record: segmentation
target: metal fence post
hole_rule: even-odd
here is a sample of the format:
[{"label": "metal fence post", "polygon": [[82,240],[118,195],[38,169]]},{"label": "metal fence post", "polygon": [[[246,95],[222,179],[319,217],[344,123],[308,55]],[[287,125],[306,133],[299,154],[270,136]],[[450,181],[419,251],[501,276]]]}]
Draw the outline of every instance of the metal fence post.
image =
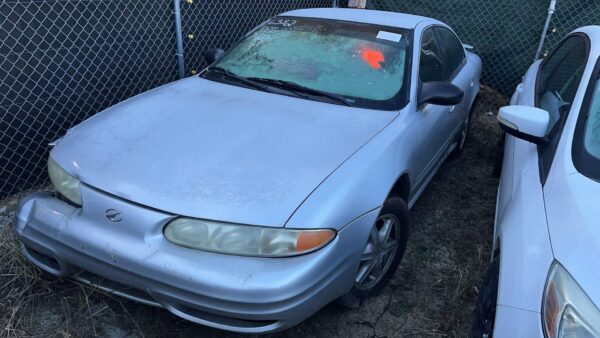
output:
[{"label": "metal fence post", "polygon": [[548,13],[545,24],[539,43],[535,56],[534,61],[538,60],[542,50],[546,37],[553,14],[555,12],[556,2],[558,0],[551,0],[550,5],[548,9]]},{"label": "metal fence post", "polygon": [[177,44],[177,58],[179,78],[181,79],[185,77],[184,54],[182,36],[181,13],[180,6],[181,0],[173,0],[175,19],[176,40]]},{"label": "metal fence post", "polygon": [[332,6],[333,8],[337,8],[338,6],[338,0],[332,0]]}]

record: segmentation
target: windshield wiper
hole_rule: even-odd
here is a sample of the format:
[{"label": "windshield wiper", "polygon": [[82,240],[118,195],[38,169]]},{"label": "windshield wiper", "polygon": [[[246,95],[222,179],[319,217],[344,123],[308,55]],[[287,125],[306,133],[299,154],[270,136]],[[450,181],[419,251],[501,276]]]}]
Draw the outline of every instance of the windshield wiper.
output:
[{"label": "windshield wiper", "polygon": [[216,66],[212,66],[207,69],[207,71],[212,73],[216,73],[227,78],[227,79],[235,81],[241,83],[259,90],[269,92],[273,92],[269,87],[257,82],[247,78],[237,75],[226,69],[221,67]]},{"label": "windshield wiper", "polygon": [[290,81],[264,78],[250,77],[246,80],[263,83],[268,85],[272,85],[285,90],[289,91],[305,98],[309,96],[318,97],[322,97],[327,98],[334,101],[347,106],[352,106],[350,102],[344,97],[340,95],[334,94],[303,86],[299,84]]},{"label": "windshield wiper", "polygon": [[329,93],[303,86],[299,84],[289,81],[264,78],[252,77],[247,78],[233,73],[230,71],[224,68],[216,66],[212,66],[207,69],[208,72],[216,73],[227,78],[260,90],[273,93],[274,92],[270,87],[276,87],[285,90],[294,94],[297,96],[305,98],[314,97],[324,97],[347,106],[352,106],[347,99],[340,95]]}]

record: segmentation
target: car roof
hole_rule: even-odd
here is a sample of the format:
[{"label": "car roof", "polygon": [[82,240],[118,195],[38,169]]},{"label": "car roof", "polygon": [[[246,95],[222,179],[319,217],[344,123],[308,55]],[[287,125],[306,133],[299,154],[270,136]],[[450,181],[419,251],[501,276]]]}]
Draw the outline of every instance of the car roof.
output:
[{"label": "car roof", "polygon": [[580,27],[571,33],[579,32],[584,33],[590,38],[591,42],[591,46],[590,55],[593,60],[592,62],[596,63],[596,59],[600,56],[600,25],[593,25],[591,26]]},{"label": "car roof", "polygon": [[408,14],[373,10],[359,9],[324,8],[316,8],[312,9],[307,9],[295,10],[280,14],[286,16],[306,17],[327,19],[348,21],[388,26],[409,29],[414,29],[420,23],[425,21],[434,24],[444,24],[431,18]]}]

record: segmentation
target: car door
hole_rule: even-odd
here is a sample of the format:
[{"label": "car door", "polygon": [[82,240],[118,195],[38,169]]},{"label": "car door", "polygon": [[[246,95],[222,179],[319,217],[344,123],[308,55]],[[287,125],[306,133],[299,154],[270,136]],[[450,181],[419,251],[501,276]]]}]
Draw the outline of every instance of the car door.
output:
[{"label": "car door", "polygon": [[[454,128],[453,117],[452,113],[456,107],[443,106],[430,104],[425,104],[417,107],[417,117],[419,121],[419,130],[422,141],[416,155],[421,169],[417,178],[415,187],[418,191],[431,177],[441,162],[445,158],[446,152],[447,144]],[[421,35],[418,71],[419,89],[422,83],[433,81],[450,81],[450,76],[445,67],[443,53],[439,45],[433,26],[425,29]]]},{"label": "car door", "polygon": [[550,116],[550,123],[547,132],[548,143],[538,146],[511,136],[507,136],[505,146],[505,153],[498,199],[496,224],[501,224],[504,215],[513,197],[521,190],[537,191],[530,196],[541,196],[541,189],[551,168],[555,153],[562,134],[563,128],[579,86],[587,61],[589,43],[586,36],[582,34],[573,34],[565,39],[537,68],[535,63],[530,70],[535,72],[526,74],[524,81],[518,88],[515,99],[510,103],[520,105],[534,105],[549,112]]}]

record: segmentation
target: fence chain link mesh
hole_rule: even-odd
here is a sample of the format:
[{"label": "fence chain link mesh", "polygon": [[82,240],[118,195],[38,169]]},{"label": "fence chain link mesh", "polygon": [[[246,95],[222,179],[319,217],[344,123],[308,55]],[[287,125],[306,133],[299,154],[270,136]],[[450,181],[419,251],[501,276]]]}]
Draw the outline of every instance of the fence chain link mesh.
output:
[{"label": "fence chain link mesh", "polygon": [[568,33],[580,27],[591,25],[600,25],[600,1],[594,0],[558,0],[555,13],[552,18],[542,52],[542,57],[547,55]]},{"label": "fence chain link mesh", "polygon": [[99,111],[141,92],[176,79],[175,44],[171,2],[166,0],[30,1],[0,1],[0,198],[47,181],[46,167],[49,143],[62,135],[71,127]]},{"label": "fence chain link mesh", "polygon": [[[73,126],[103,109],[139,93],[178,79],[175,22],[172,0],[0,0],[0,198],[46,182],[46,164],[50,142],[62,135]],[[533,59],[546,16],[549,0],[516,1],[478,0],[368,0],[368,8],[410,13],[437,18],[453,27],[464,42],[473,45],[484,62],[483,82],[507,94],[511,92]],[[181,0],[181,17],[186,77],[206,67],[200,52],[213,47],[228,48],[252,28],[275,14],[298,8],[331,7],[332,0]],[[599,1],[559,0],[543,52],[547,52],[570,31],[580,26],[599,23],[600,5]]]}]

